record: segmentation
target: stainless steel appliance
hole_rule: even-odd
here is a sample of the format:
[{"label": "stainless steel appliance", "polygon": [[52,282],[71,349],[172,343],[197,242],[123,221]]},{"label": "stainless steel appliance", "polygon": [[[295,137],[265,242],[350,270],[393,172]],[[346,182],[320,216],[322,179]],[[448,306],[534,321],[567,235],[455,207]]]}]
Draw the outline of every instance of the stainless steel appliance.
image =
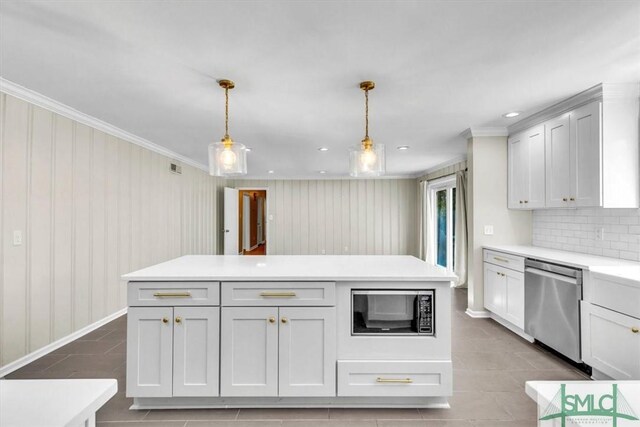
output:
[{"label": "stainless steel appliance", "polygon": [[553,349],[577,363],[581,363],[580,338],[580,316],[579,305],[582,298],[582,270],[570,267],[543,262],[531,259],[525,259],[525,332],[540,342]]},{"label": "stainless steel appliance", "polygon": [[384,289],[368,290],[352,290],[352,335],[435,335],[435,290],[388,290]]}]

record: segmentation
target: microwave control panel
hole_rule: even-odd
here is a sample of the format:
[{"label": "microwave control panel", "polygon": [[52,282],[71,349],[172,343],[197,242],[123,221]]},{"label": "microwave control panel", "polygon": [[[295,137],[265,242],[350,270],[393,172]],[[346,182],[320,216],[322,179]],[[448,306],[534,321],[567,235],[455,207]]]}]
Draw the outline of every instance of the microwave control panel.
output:
[{"label": "microwave control panel", "polygon": [[416,321],[417,325],[416,325],[418,333],[422,335],[435,335],[435,299],[434,290],[420,292],[416,298],[416,304],[415,311],[417,314]]}]

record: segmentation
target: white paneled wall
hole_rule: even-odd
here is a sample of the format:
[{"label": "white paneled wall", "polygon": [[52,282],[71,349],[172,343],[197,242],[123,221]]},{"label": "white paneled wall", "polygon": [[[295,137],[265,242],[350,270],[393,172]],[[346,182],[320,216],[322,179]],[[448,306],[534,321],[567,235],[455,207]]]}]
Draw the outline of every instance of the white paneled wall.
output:
[{"label": "white paneled wall", "polygon": [[[169,158],[0,92],[0,163],[1,167],[0,218],[0,367],[125,307],[126,295],[124,284],[119,278],[121,274],[185,254],[216,254],[219,248],[218,236],[221,205],[218,201],[223,182],[194,167],[183,165],[181,176],[169,172]],[[21,231],[23,241],[21,245],[13,245],[13,231]]]},{"label": "white paneled wall", "polygon": [[588,208],[590,209],[538,210],[533,212],[533,245],[550,248],[631,260],[640,262],[640,209],[614,209]]},{"label": "white paneled wall", "polygon": [[227,185],[237,188],[267,188],[267,209],[272,218],[267,220],[268,253],[273,255],[280,254],[403,254],[415,255],[417,250],[416,205],[417,192],[415,179],[393,179],[363,180],[346,179],[342,180],[243,180],[227,181]]}]

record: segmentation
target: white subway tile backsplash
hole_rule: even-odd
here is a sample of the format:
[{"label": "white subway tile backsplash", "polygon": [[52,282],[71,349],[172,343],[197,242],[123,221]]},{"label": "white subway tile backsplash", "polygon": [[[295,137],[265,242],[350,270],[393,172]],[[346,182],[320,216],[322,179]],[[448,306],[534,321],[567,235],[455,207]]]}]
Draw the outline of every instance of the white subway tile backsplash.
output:
[{"label": "white subway tile backsplash", "polygon": [[[572,210],[553,209],[533,211],[533,225],[532,240],[534,246],[578,252],[636,261],[640,261],[640,209],[617,209],[581,208]],[[601,240],[596,239],[599,229],[604,231]]]}]

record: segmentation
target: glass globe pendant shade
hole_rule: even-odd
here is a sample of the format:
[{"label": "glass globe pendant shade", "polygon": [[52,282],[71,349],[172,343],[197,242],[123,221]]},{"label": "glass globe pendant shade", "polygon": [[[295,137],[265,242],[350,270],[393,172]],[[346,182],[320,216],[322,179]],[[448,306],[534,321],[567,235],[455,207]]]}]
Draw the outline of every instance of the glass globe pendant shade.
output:
[{"label": "glass globe pendant shade", "polygon": [[219,142],[213,142],[209,144],[208,152],[209,154],[209,171],[211,176],[231,176],[244,175],[247,173],[246,148],[243,144],[236,143],[226,138]]},{"label": "glass globe pendant shade", "polygon": [[354,177],[371,177],[384,175],[386,170],[385,165],[385,152],[384,145],[380,144],[362,144],[349,148],[350,154],[349,158],[350,162],[350,175]]}]

